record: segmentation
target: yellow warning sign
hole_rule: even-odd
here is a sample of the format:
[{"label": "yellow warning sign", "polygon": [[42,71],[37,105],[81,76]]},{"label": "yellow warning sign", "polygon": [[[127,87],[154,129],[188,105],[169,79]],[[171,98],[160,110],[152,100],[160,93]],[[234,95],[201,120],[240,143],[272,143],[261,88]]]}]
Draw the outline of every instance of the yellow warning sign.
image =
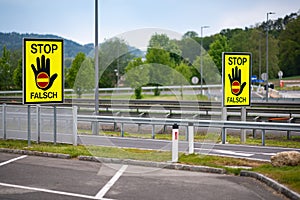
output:
[{"label": "yellow warning sign", "polygon": [[63,94],[64,89],[63,66],[63,40],[59,39],[38,39],[24,38],[23,41],[23,104],[48,103],[62,103],[64,99]]},{"label": "yellow warning sign", "polygon": [[222,55],[222,66],[223,88],[223,106],[249,106],[251,102],[251,68],[252,66],[251,53],[234,53],[236,52],[226,53],[224,52]]}]

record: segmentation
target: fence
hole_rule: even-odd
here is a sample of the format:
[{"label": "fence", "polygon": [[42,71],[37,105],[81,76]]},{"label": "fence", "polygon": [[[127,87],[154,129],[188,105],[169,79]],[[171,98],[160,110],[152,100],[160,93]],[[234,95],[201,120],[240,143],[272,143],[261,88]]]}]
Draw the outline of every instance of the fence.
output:
[{"label": "fence", "polygon": [[[0,138],[9,139],[21,139],[31,141],[31,140],[39,142],[39,141],[65,143],[76,145],[78,137],[77,132],[77,122],[102,123],[116,124],[117,123],[121,124],[121,136],[124,136],[124,124],[151,125],[152,127],[152,137],[155,138],[155,126],[158,125],[171,126],[176,123],[181,126],[185,126],[188,134],[188,127],[191,123],[195,127],[208,127],[217,128],[222,130],[222,143],[225,144],[226,140],[226,129],[243,129],[262,130],[262,145],[265,145],[265,130],[274,130],[293,131],[300,132],[300,124],[283,123],[263,122],[228,121],[216,120],[204,120],[182,119],[156,118],[130,117],[103,116],[81,115],[77,115],[77,106],[72,107],[28,106],[14,106],[3,104],[0,108]],[[79,136],[82,137],[90,137],[88,136]]]},{"label": "fence", "polygon": [[3,104],[0,108],[0,122],[1,120],[0,129],[0,138],[7,139],[17,139],[28,140],[29,144],[31,140],[39,142],[41,141],[48,142],[68,143],[76,145],[77,143],[77,107],[69,108],[50,106],[15,106]]}]

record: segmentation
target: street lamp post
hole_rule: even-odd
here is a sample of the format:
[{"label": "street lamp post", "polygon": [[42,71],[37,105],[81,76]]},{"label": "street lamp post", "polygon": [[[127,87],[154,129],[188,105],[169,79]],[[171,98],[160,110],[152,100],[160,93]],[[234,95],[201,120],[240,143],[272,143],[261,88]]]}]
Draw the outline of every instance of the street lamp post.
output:
[{"label": "street lamp post", "polygon": [[[98,115],[99,113],[99,88],[98,90],[99,84],[99,74],[98,57],[98,0],[95,0],[95,115]],[[95,122],[93,125],[93,134],[96,135],[98,134],[99,130],[98,122]]]},{"label": "street lamp post", "polygon": [[269,86],[268,79],[269,75],[268,70],[268,37],[269,25],[268,23],[269,19],[269,15],[274,14],[276,13],[272,12],[268,12],[267,15],[267,20],[266,25],[267,23],[266,38],[266,75],[267,73],[266,78],[266,102],[268,102],[268,97],[269,93],[268,92]]},{"label": "street lamp post", "polygon": [[201,90],[201,95],[203,95],[203,78],[202,80],[203,74],[203,55],[202,51],[203,47],[203,29],[205,28],[209,28],[209,26],[201,26],[201,40],[200,55],[200,74],[201,78],[200,76]]}]

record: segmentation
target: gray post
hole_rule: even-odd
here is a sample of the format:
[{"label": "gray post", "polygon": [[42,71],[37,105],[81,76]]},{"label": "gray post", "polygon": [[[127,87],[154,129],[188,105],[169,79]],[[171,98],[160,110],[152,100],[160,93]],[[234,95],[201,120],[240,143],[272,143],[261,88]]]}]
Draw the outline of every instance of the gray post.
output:
[{"label": "gray post", "polygon": [[[223,144],[227,143],[226,142],[226,137],[227,133],[226,128],[223,127],[221,131],[222,143]],[[227,121],[227,109],[226,107],[222,107],[222,119],[223,121]]]},{"label": "gray post", "polygon": [[265,146],[265,130],[262,130],[262,146]]},{"label": "gray post", "polygon": [[189,154],[193,154],[194,152],[194,128],[193,123],[189,123],[188,126],[188,136],[189,150]]},{"label": "gray post", "polygon": [[[246,141],[246,129],[242,129],[241,131],[241,135],[240,137],[241,143],[245,143]],[[241,110],[241,121],[246,121],[246,117],[247,115],[246,111],[246,107],[242,107]]]},{"label": "gray post", "polygon": [[186,130],[185,134],[186,132],[185,137],[186,141],[189,141],[189,126],[186,126]]},{"label": "gray post", "polygon": [[73,106],[73,111],[72,109],[73,113],[73,130],[72,134],[73,138],[72,140],[73,146],[77,146],[77,142],[78,144],[77,139],[77,106]]},{"label": "gray post", "polygon": [[[99,75],[98,50],[98,0],[95,0],[95,115],[98,115],[99,113],[99,88],[98,90],[99,84]],[[98,122],[93,122],[92,125],[93,126],[92,130],[94,135],[98,135],[99,131],[99,126]]]},{"label": "gray post", "polygon": [[36,127],[37,135],[37,143],[40,143],[40,133],[41,129],[40,125],[41,117],[41,112],[40,114],[41,107],[42,106],[38,105],[36,107],[36,125],[37,129]]},{"label": "gray post", "polygon": [[3,111],[2,115],[2,119],[3,133],[3,138],[5,141],[7,137],[6,124],[6,104],[3,104],[2,107],[2,111]]},{"label": "gray post", "polygon": [[152,124],[152,139],[155,139],[155,124]]},{"label": "gray post", "polygon": [[121,123],[121,137],[124,137],[124,123]]},{"label": "gray post", "polygon": [[56,145],[57,139],[57,122],[56,124],[57,120],[57,113],[56,106],[54,106],[54,123],[53,121],[54,127],[53,126],[54,130],[53,128],[54,134],[54,142],[53,140],[54,144],[55,145]]},{"label": "gray post", "polygon": [[27,117],[28,123],[28,128],[27,126],[28,130],[28,146],[32,145],[31,144],[31,122],[30,124],[31,118],[31,107],[32,106],[28,105],[28,113]]}]

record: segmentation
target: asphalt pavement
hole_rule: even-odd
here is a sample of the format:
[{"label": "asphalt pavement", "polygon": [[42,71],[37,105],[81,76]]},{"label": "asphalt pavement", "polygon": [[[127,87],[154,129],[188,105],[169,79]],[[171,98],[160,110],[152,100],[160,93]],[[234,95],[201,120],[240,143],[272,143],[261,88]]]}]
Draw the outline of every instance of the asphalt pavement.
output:
[{"label": "asphalt pavement", "polygon": [[265,185],[251,178],[218,174],[194,172],[126,165],[97,163],[93,162],[81,161],[74,159],[61,159],[0,153],[0,199],[11,200],[33,200],[37,199],[50,200],[56,199],[60,200],[71,199],[119,199],[130,200],[141,199],[145,200],[150,199],[168,199],[176,200],[189,199],[193,200],[238,199],[248,200],[265,199],[279,200],[284,198]]}]

